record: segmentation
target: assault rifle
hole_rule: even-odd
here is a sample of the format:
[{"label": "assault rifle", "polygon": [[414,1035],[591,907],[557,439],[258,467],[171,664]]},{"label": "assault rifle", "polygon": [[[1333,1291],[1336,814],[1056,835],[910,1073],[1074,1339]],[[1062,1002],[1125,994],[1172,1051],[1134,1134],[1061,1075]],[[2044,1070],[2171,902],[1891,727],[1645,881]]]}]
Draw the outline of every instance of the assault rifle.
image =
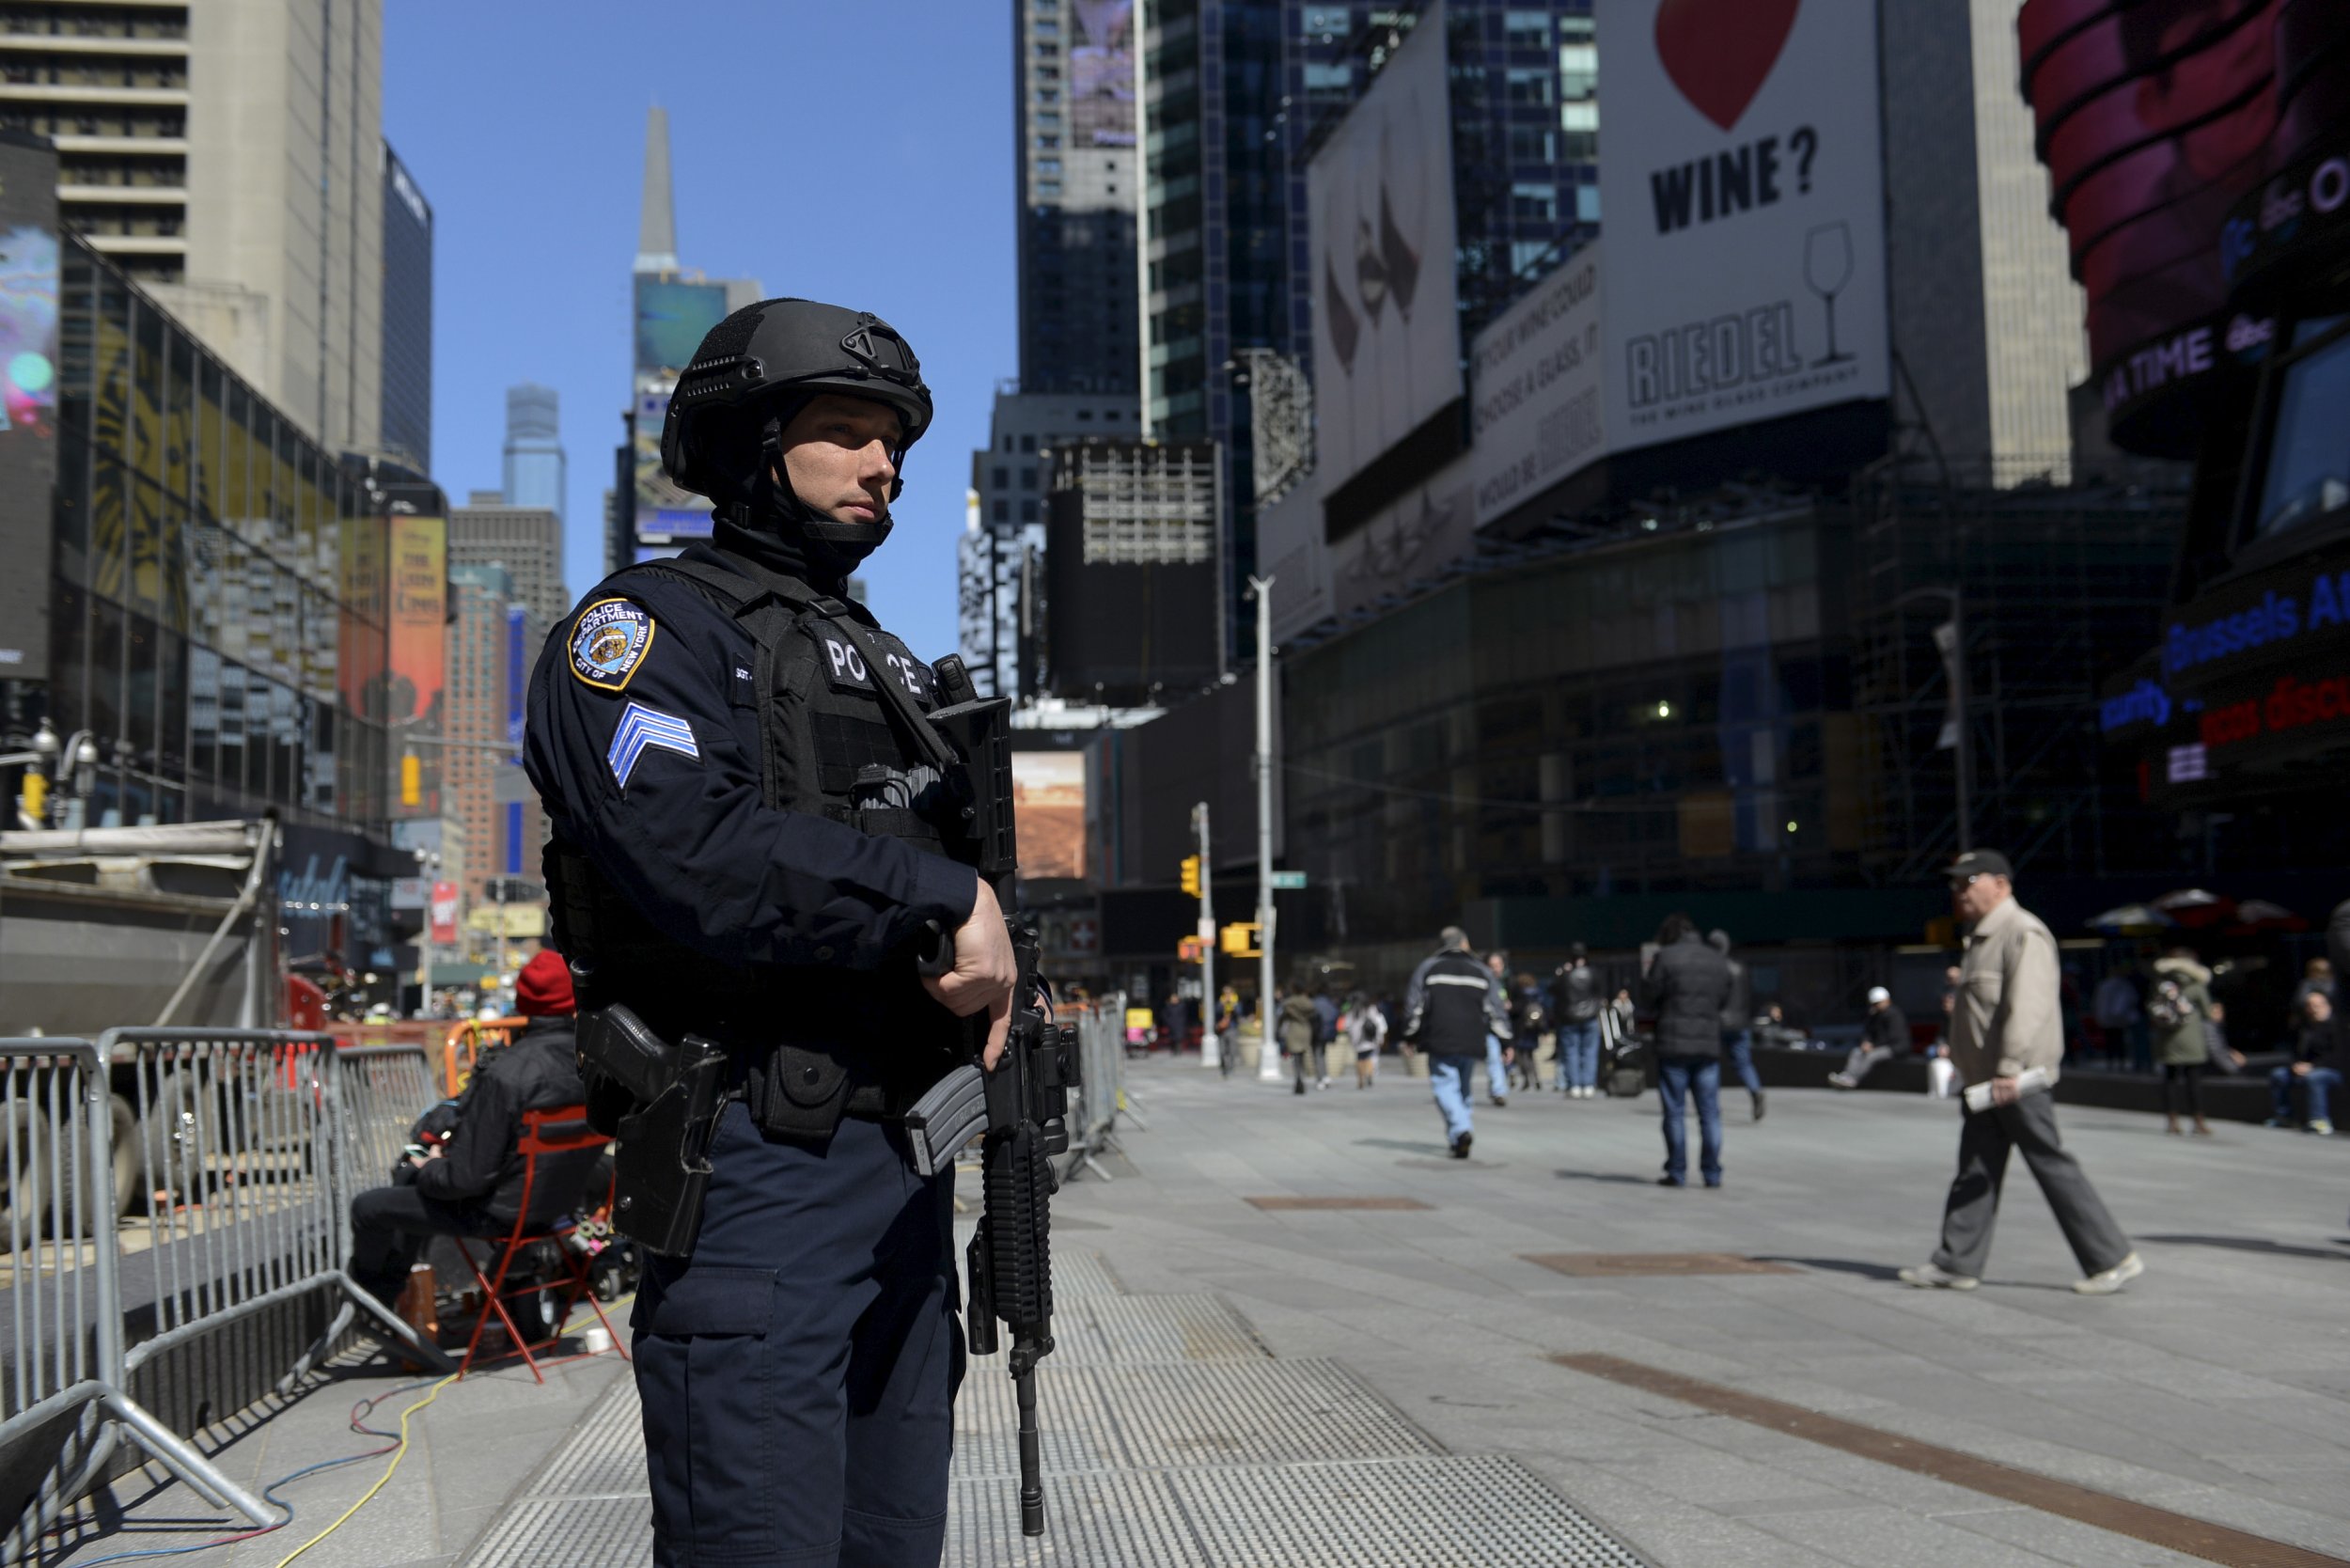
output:
[{"label": "assault rifle", "polygon": [[[928,717],[960,757],[967,784],[966,823],[976,865],[1004,910],[1018,970],[1004,1056],[992,1073],[979,1065],[989,1025],[984,1013],[972,1019],[969,1060],[935,1086],[904,1117],[918,1170],[926,1176],[947,1168],[974,1137],[980,1137],[984,1213],[968,1251],[968,1345],[974,1356],[993,1356],[999,1347],[998,1319],[1010,1332],[1009,1366],[1017,1403],[1022,1529],[1030,1537],[1044,1533],[1034,1375],[1039,1360],[1053,1350],[1048,1200],[1058,1185],[1050,1157],[1068,1150],[1067,1092],[1078,1083],[1077,1030],[1053,1023],[1038,968],[1040,941],[1036,926],[1014,913],[1016,864],[1007,699],[980,700],[961,661],[949,655],[935,667],[942,707]],[[942,940],[929,966],[936,974],[952,965],[951,944]]]}]

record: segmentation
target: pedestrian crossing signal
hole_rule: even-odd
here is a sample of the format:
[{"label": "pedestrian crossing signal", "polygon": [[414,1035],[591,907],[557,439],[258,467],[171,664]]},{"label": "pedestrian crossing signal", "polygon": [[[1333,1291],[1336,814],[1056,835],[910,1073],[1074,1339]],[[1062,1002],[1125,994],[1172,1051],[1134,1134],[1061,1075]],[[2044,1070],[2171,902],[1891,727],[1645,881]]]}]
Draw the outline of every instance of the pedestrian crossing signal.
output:
[{"label": "pedestrian crossing signal", "polygon": [[1205,952],[1205,944],[1197,935],[1183,937],[1179,941],[1178,951],[1179,962],[1188,964],[1201,963]]},{"label": "pedestrian crossing signal", "polygon": [[1261,951],[1258,946],[1261,928],[1258,922],[1230,923],[1222,927],[1219,933],[1221,949],[1226,955],[1235,957],[1260,957]]},{"label": "pedestrian crossing signal", "polygon": [[1198,855],[1183,857],[1181,863],[1181,887],[1185,894],[1194,897],[1199,896],[1201,888],[1201,860]]}]

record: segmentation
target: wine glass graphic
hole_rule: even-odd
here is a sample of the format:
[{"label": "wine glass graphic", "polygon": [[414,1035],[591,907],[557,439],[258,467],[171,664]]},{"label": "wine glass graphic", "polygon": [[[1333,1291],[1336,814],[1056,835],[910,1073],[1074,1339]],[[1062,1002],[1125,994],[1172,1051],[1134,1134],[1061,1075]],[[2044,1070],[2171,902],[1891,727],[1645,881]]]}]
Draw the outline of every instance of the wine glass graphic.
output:
[{"label": "wine glass graphic", "polygon": [[1855,264],[1848,224],[1840,221],[1811,228],[1806,237],[1805,274],[1808,285],[1823,298],[1826,315],[1828,353],[1813,363],[1823,365],[1849,361],[1854,356],[1839,352],[1835,342],[1834,297],[1849,283]]}]

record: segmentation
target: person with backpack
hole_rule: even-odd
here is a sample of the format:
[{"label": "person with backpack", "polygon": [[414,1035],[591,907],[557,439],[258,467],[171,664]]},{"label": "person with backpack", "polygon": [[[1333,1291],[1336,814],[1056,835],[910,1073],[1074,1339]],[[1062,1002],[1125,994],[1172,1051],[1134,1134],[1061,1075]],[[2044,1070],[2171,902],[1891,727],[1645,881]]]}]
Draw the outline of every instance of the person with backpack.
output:
[{"label": "person with backpack", "polygon": [[2192,949],[2178,946],[2155,962],[2154,988],[2146,1009],[2154,1033],[2154,1058],[2163,1072],[2167,1134],[2181,1135],[2179,1109],[2182,1099],[2191,1118],[2194,1135],[2207,1137],[2212,1133],[2201,1109],[2200,1085],[2211,1058],[2210,1027],[2216,1007],[2208,986],[2213,973],[2199,962]]},{"label": "person with backpack", "polygon": [[1277,1004],[1275,1013],[1280,1048],[1292,1060],[1294,1095],[1307,1094],[1309,1070],[1319,1072],[1318,1064],[1311,1063],[1322,1037],[1322,1023],[1313,997],[1292,988],[1282,988],[1277,993]]},{"label": "person with backpack", "polygon": [[1604,1000],[1600,980],[1589,964],[1587,946],[1579,942],[1573,945],[1567,963],[1560,967],[1554,979],[1552,1014],[1557,1031],[1558,1089],[1571,1098],[1590,1098],[1596,1096]]}]

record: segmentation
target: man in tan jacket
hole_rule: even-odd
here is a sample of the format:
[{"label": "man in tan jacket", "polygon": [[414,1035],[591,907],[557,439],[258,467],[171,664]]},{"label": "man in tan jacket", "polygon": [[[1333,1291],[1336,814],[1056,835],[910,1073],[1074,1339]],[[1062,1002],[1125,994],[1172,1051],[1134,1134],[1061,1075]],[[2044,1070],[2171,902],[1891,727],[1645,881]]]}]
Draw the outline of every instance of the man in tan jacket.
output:
[{"label": "man in tan jacket", "polygon": [[1929,1263],[1900,1271],[1901,1280],[1914,1287],[1971,1290],[1979,1283],[1988,1253],[2010,1151],[2020,1150],[2084,1271],[2073,1289],[2083,1294],[2111,1294],[2143,1272],[2143,1265],[2072,1155],[2060,1144],[2049,1091],[2063,1053],[2057,945],[2047,927],[2014,901],[2010,862],[1996,851],[1975,851],[1958,856],[1949,870],[1954,917],[1970,927],[1951,1018],[1951,1058],[1966,1087],[1988,1086],[1989,1105],[1975,1110],[1962,1098],[1964,1119],[1957,1174],[1948,1194],[1941,1246]]}]

